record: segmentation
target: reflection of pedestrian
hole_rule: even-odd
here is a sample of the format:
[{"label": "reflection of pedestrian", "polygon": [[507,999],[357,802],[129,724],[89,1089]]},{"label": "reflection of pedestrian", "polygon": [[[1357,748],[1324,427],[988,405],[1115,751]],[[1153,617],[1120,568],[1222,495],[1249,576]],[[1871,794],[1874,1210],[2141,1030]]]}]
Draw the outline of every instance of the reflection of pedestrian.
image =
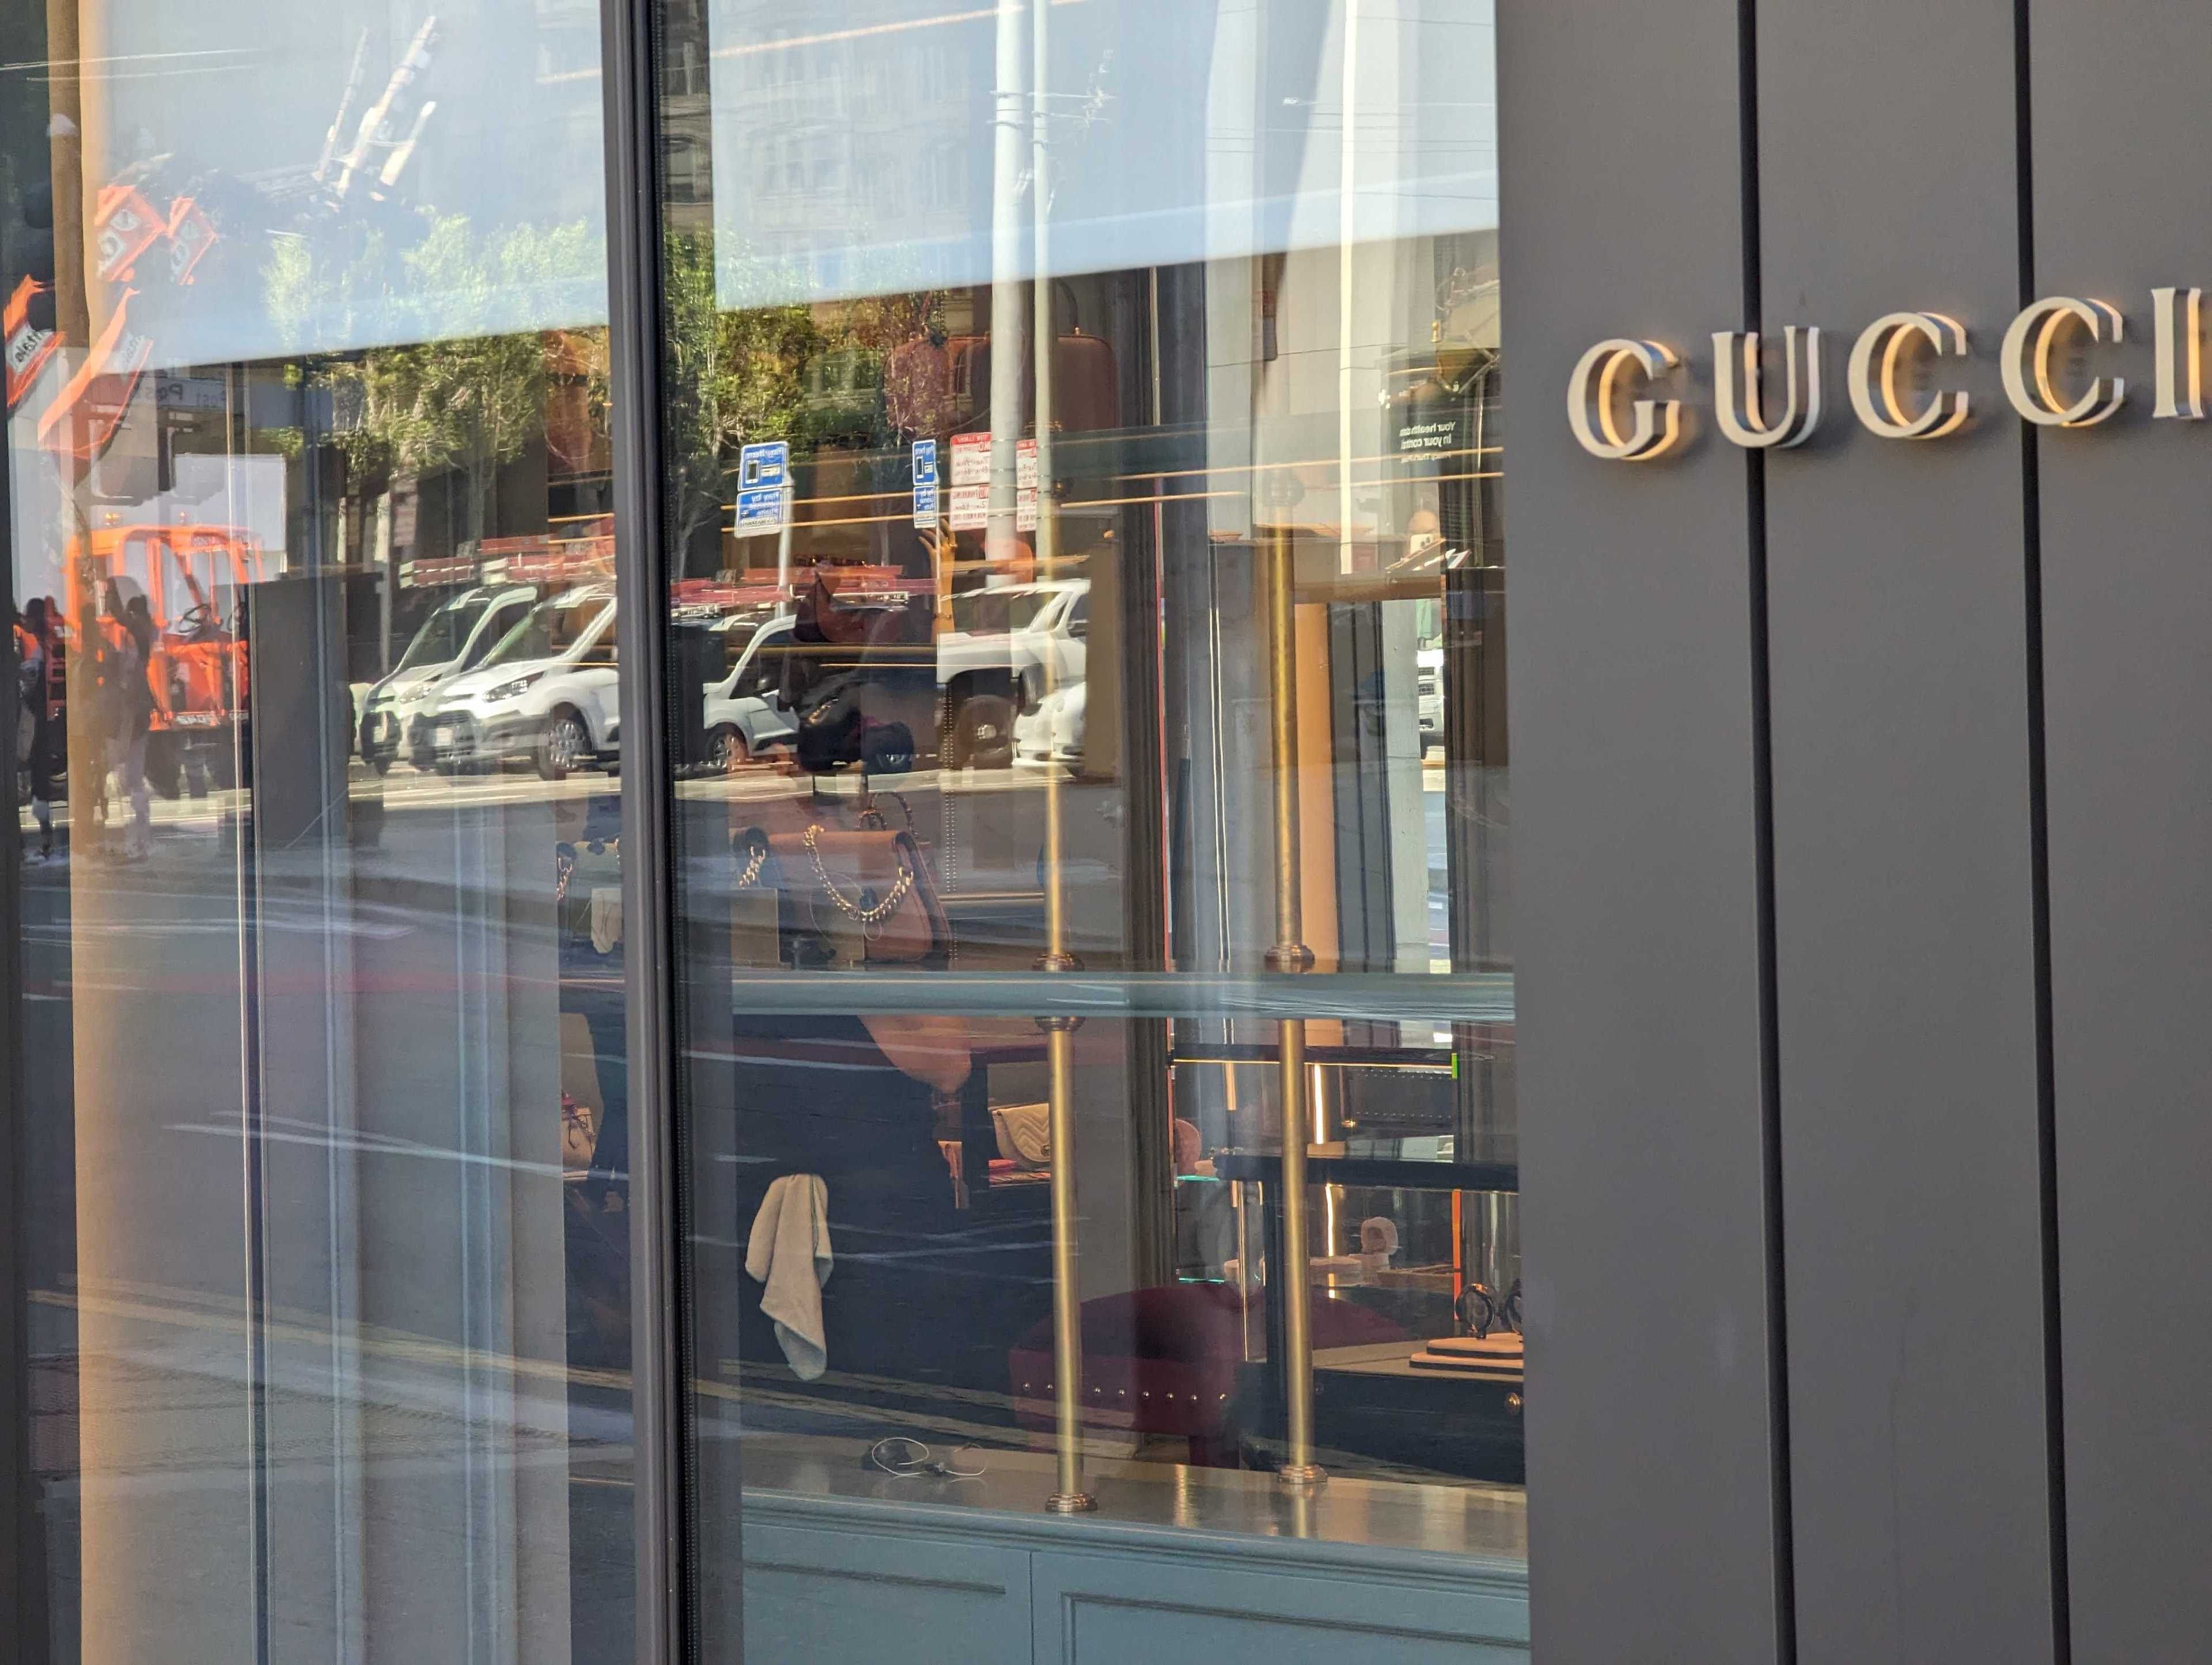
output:
[{"label": "reflection of pedestrian", "polygon": [[52,767],[54,747],[49,709],[49,684],[52,673],[52,634],[46,601],[34,597],[26,606],[17,629],[20,712],[18,765],[27,771],[29,796],[40,833],[40,855],[46,858],[52,854]]},{"label": "reflection of pedestrian", "polygon": [[[108,735],[110,764],[116,773],[118,793],[129,801],[133,817],[125,836],[123,854],[125,860],[140,860],[150,854],[150,795],[145,775],[146,755],[154,703],[149,672],[155,634],[147,599],[142,595],[134,595],[120,614],[122,632]],[[106,599],[112,610],[118,598],[112,584]]]}]

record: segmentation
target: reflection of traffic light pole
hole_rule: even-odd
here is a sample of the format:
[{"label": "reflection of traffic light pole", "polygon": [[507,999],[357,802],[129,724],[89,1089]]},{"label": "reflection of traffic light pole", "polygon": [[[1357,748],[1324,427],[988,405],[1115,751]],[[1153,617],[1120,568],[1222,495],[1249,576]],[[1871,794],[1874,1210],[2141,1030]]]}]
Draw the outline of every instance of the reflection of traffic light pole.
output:
[{"label": "reflection of traffic light pole", "polygon": [[79,0],[46,0],[50,105],[49,147],[53,199],[54,276],[57,327],[65,340],[81,348],[88,337],[89,318],[84,277],[84,169],[82,137],[84,119],[80,94]]}]

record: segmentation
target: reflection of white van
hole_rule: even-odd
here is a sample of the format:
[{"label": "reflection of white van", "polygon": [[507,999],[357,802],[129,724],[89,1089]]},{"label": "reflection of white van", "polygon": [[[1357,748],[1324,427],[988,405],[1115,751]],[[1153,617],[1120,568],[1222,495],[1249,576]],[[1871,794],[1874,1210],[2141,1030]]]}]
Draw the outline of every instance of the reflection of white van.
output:
[{"label": "reflection of white van", "polygon": [[1416,670],[1418,722],[1423,756],[1444,744],[1443,616],[1439,603],[1432,599],[1418,602]]},{"label": "reflection of white van", "polygon": [[1443,696],[1443,648],[1423,647],[1417,652],[1417,686],[1419,724],[1423,754],[1444,744],[1444,721]]},{"label": "reflection of white van", "polygon": [[382,774],[410,744],[420,747],[423,737],[410,732],[433,706],[446,682],[475,667],[538,600],[537,592],[526,586],[472,587],[447,599],[423,621],[397,665],[368,690],[362,702],[358,746],[362,759]]},{"label": "reflection of white van", "polygon": [[428,724],[430,746],[440,769],[449,769],[527,756],[544,779],[557,780],[594,758],[611,759],[619,750],[614,586],[601,584],[580,587],[540,602],[514,626],[476,670],[447,683]]},{"label": "reflection of white van", "polygon": [[937,655],[950,767],[1004,767],[1014,762],[1016,719],[1036,709],[1051,686],[1068,687],[1084,680],[1086,665],[1089,580],[1078,578],[1005,586],[958,594],[952,599],[953,629],[939,636]]},{"label": "reflection of white van", "polygon": [[[735,617],[720,627],[736,652],[730,672],[720,681],[708,684],[704,691],[704,722],[711,762],[726,773],[773,745],[790,743],[796,732],[791,712],[781,698],[782,655],[777,649],[791,641],[793,619],[783,615],[755,628],[750,620]],[[751,637],[737,647],[748,629]]]},{"label": "reflection of white van", "polygon": [[1074,766],[1083,762],[1087,710],[1087,684],[1077,682],[1048,693],[1034,711],[1017,720],[1015,732],[1017,764],[1027,765],[1055,763]]}]

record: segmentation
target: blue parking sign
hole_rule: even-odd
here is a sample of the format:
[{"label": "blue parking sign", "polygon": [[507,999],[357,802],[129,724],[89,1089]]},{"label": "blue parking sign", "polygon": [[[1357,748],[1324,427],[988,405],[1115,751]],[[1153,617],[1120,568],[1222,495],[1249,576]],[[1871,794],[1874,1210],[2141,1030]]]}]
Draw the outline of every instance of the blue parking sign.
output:
[{"label": "blue parking sign", "polygon": [[912,524],[919,530],[936,529],[939,523],[938,442],[933,439],[912,441]]},{"label": "blue parking sign", "polygon": [[740,534],[780,531],[785,525],[787,493],[789,481],[788,442],[779,441],[744,445],[742,448],[734,529]]}]

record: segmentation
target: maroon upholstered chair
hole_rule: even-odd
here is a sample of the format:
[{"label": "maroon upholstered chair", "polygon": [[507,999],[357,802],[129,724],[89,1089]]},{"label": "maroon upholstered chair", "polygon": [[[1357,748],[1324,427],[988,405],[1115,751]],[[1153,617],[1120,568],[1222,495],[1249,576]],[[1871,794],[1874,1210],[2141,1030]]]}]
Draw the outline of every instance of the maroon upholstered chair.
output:
[{"label": "maroon upholstered chair", "polygon": [[[1225,1284],[1200,1283],[1153,1287],[1085,1301],[1081,1314],[1084,1370],[1081,1398],[1086,1430],[1187,1437],[1194,1465],[1235,1467],[1235,1442],[1226,1427],[1226,1416],[1243,1356],[1247,1324],[1255,1340],[1264,1333],[1264,1292],[1246,1293]],[[1054,1427],[1052,1326],[1049,1316],[1034,1326],[1009,1352],[1010,1383],[1018,1419],[1024,1427],[1048,1434]],[[1352,1302],[1314,1294],[1310,1331],[1316,1349],[1412,1340],[1401,1327]]]}]

